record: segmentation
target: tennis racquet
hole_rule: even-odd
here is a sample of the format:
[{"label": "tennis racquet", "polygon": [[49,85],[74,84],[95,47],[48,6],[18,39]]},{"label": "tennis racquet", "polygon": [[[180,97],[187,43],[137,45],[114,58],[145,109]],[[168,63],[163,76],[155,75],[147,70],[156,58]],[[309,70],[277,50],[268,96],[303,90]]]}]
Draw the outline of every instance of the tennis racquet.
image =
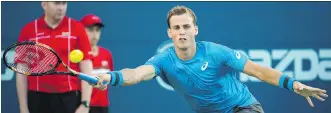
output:
[{"label": "tennis racquet", "polygon": [[[36,42],[28,41],[24,42],[19,42],[12,45],[7,48],[4,52],[2,57],[5,65],[12,70],[18,73],[31,76],[41,76],[57,74],[64,74],[72,76],[78,76],[79,79],[86,81],[91,84],[95,85],[98,81],[97,77],[90,76],[83,73],[80,73],[72,69],[65,64],[63,62],[60,58],[58,54],[50,47],[44,44]],[[63,65],[68,71],[66,72],[56,71],[59,65]],[[13,58],[7,58],[10,57],[7,53],[10,51],[15,51],[16,53]],[[14,60],[9,60],[12,59]]]}]

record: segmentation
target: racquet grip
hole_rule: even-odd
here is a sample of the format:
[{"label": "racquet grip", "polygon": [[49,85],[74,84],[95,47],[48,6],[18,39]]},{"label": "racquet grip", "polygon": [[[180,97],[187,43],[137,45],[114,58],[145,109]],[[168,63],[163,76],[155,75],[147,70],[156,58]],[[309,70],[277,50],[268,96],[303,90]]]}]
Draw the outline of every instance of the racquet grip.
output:
[{"label": "racquet grip", "polygon": [[[83,73],[79,73],[78,76],[78,78],[87,82],[91,84],[96,85],[98,82],[98,78],[93,76],[89,76],[89,75]],[[108,82],[104,81],[103,84],[108,84]]]}]

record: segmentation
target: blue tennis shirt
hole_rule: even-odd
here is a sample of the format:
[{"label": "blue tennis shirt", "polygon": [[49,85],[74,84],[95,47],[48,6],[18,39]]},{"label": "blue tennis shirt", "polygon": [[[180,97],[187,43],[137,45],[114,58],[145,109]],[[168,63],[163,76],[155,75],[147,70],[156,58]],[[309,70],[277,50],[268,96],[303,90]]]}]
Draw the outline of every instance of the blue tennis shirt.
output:
[{"label": "blue tennis shirt", "polygon": [[246,55],[242,54],[222,45],[210,42],[201,41],[196,43],[197,49],[196,53],[192,59],[184,61],[178,58],[173,47],[165,51],[154,56],[145,63],[145,65],[152,65],[155,69],[156,73],[155,74],[160,77],[174,88],[174,90],[182,96],[192,108],[192,109],[198,113],[224,113],[233,112],[233,108],[236,106],[246,106],[258,102],[249,91],[246,85],[238,80],[239,73],[243,71],[245,64],[248,59]]}]

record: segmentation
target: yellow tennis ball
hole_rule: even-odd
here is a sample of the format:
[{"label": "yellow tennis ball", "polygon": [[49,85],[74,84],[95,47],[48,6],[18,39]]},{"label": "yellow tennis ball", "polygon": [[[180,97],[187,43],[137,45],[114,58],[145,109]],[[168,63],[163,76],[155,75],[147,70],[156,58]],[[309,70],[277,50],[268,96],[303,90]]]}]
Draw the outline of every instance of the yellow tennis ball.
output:
[{"label": "yellow tennis ball", "polygon": [[83,58],[84,57],[83,52],[77,49],[76,49],[72,51],[71,50],[69,57],[69,58],[71,62],[76,63],[80,62]]}]

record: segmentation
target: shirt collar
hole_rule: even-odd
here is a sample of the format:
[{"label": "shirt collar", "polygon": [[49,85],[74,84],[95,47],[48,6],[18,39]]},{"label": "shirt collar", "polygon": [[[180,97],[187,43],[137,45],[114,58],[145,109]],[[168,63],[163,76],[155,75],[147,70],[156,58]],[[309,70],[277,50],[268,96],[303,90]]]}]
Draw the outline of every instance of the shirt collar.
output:
[{"label": "shirt collar", "polygon": [[[44,14],[39,18],[38,18],[37,22],[38,20],[38,26],[41,27],[52,29],[46,24],[45,19],[45,14]],[[69,17],[65,16],[64,17],[58,26],[55,28],[53,29],[58,29],[64,27],[64,26],[68,26]]]}]

